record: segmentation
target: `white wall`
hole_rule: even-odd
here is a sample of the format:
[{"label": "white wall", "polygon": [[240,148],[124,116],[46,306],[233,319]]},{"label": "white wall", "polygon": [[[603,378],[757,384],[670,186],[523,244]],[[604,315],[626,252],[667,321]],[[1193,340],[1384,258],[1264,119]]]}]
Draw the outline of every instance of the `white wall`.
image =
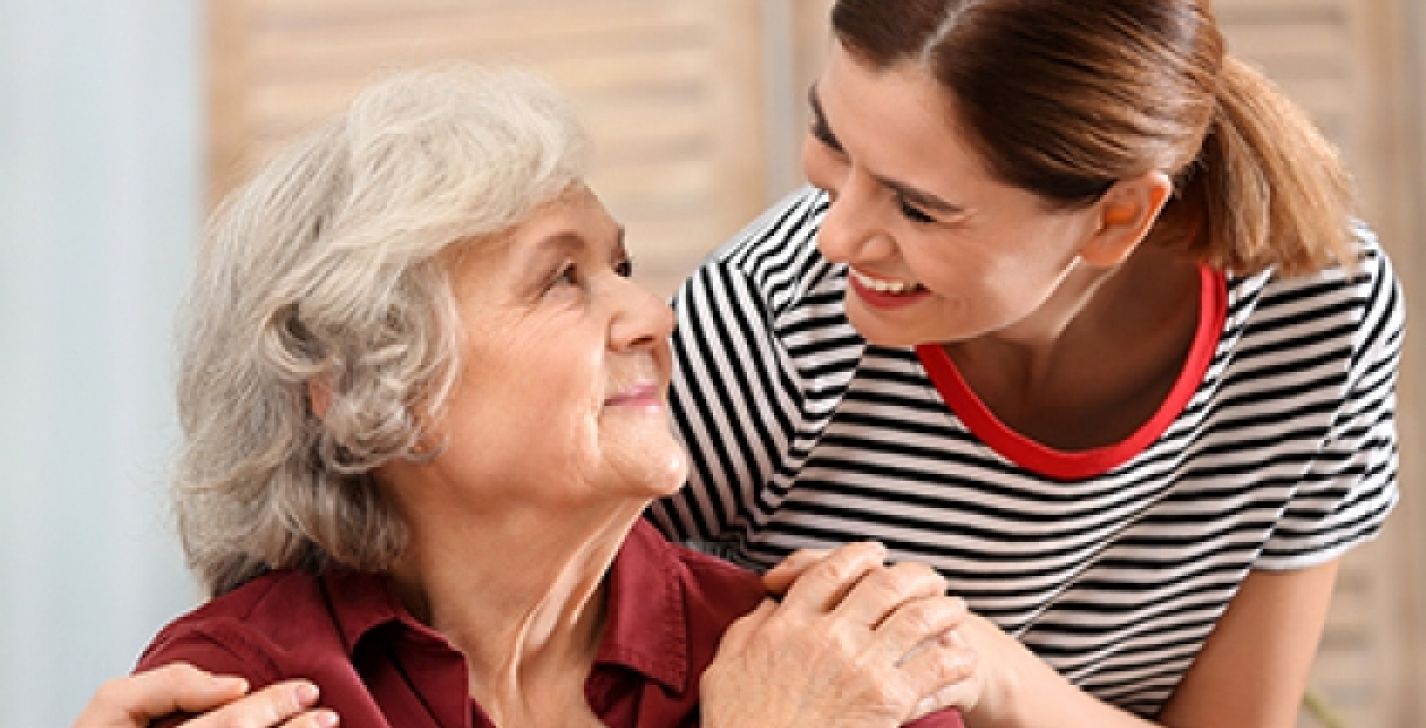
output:
[{"label": "white wall", "polygon": [[102,678],[126,672],[154,629],[193,601],[193,594],[163,507],[163,476],[176,437],[170,404],[171,320],[200,219],[200,7],[196,0],[0,0],[0,707],[4,727],[67,726]]}]

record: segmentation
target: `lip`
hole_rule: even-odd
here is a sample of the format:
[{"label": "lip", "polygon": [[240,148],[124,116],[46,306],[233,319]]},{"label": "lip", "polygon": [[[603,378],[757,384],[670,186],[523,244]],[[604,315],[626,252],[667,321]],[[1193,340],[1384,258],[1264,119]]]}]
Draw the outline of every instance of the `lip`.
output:
[{"label": "lip", "polygon": [[643,382],[630,387],[604,400],[605,407],[645,407],[662,406],[661,388],[655,383],[651,382]]},{"label": "lip", "polygon": [[848,274],[849,287],[859,298],[874,308],[885,310],[897,309],[912,305],[924,299],[930,295],[930,291],[924,288],[910,293],[892,293],[877,291],[863,284],[856,275]]}]

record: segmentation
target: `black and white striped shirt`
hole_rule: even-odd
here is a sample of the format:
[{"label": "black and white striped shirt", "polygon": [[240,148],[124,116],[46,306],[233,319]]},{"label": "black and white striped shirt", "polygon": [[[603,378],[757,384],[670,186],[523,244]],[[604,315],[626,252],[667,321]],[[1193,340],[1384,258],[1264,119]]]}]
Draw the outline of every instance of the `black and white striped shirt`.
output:
[{"label": "black and white striped shirt", "polygon": [[1401,294],[1386,257],[1363,228],[1361,267],[1284,280],[1269,273],[1240,277],[1204,270],[1199,333],[1183,373],[1158,415],[1122,444],[1087,452],[1055,452],[1005,429],[968,389],[939,347],[895,348],[867,345],[847,322],[842,306],[847,271],[819,256],[813,240],[827,202],[820,192],[804,190],[775,207],[707,261],[678,293],[672,412],[694,462],[689,487],[650,509],[651,518],[672,538],[705,543],[755,569],[771,565],[792,550],[869,539],[884,541],[895,560],[921,560],[938,568],[977,612],[999,624],[1075,683],[1102,699],[1142,715],[1155,714],[1182,677],[1250,569],[1291,570],[1323,562],[1375,535],[1396,500],[1395,382],[1402,332]]}]

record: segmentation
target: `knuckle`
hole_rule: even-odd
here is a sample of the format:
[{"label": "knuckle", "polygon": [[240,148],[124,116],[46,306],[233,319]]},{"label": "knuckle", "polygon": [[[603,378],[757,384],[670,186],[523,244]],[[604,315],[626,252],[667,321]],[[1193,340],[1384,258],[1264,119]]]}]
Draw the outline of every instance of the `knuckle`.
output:
[{"label": "knuckle", "polygon": [[937,570],[926,564],[919,562],[901,562],[892,567],[900,577],[919,588],[923,588],[930,592],[944,592],[948,585],[947,581]]},{"label": "knuckle", "polygon": [[905,580],[901,574],[890,568],[881,567],[873,570],[863,576],[858,589],[888,606],[903,603],[912,593],[911,585]]},{"label": "knuckle", "polygon": [[94,698],[94,703],[105,705],[122,703],[121,699],[125,692],[130,678],[113,678],[103,682],[96,691]]},{"label": "knuckle", "polygon": [[865,565],[871,563],[880,564],[885,554],[885,547],[877,542],[866,541],[848,544],[839,548],[824,560],[829,567],[846,571],[860,570]]},{"label": "knuckle", "polygon": [[906,680],[887,679],[879,681],[876,688],[878,702],[899,714],[909,711],[919,698],[918,693]]},{"label": "knuckle", "polygon": [[918,600],[909,604],[900,611],[901,619],[908,630],[919,635],[927,635],[939,631],[942,624],[943,611],[938,603],[930,600]]}]

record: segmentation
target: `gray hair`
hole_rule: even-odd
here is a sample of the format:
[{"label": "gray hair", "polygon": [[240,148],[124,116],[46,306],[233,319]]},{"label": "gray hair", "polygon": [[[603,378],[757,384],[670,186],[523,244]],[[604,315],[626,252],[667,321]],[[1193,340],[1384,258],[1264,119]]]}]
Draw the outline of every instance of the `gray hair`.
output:
[{"label": "gray hair", "polygon": [[[587,156],[587,138],[565,102],[546,85],[522,72],[456,67],[398,74],[363,91],[342,115],[288,148],[224,201],[210,223],[180,324],[182,348],[177,403],[185,440],[172,485],[178,525],[190,566],[211,594],[221,594],[272,568],[317,569],[331,562],[371,571],[389,570],[405,550],[407,529],[371,478],[374,468],[395,458],[419,458],[430,449],[422,426],[436,421],[455,377],[459,323],[445,267],[435,256],[455,243],[505,231],[580,181]],[[325,403],[323,417],[316,416],[309,396],[315,386]]]}]

